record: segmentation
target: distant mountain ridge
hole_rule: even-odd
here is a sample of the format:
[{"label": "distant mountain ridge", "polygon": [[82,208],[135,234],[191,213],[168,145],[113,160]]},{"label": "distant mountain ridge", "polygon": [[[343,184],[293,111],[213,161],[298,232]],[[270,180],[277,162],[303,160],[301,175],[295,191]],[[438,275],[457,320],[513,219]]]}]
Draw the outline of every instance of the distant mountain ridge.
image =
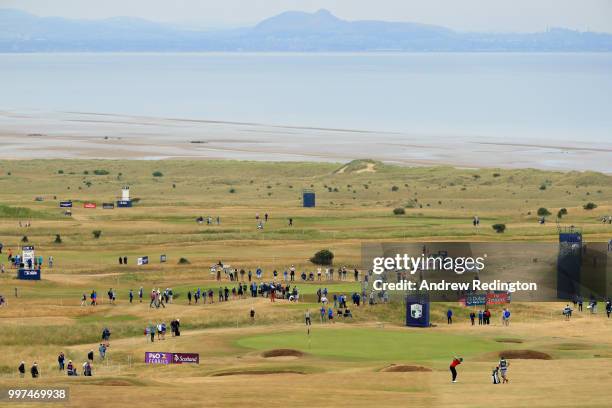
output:
[{"label": "distant mountain ridge", "polygon": [[460,32],[439,26],[406,22],[390,22],[370,20],[349,21],[338,18],[325,9],[312,13],[288,11],[266,19],[252,27],[236,29],[206,31],[183,29],[170,25],[129,17],[120,17],[98,20],[77,20],[54,17],[40,17],[15,9],[0,9],[0,52],[203,52],[207,51],[250,52],[264,51],[291,52],[356,52],[389,51],[414,52],[612,52],[612,34],[577,31],[559,28],[533,33],[490,33]]}]

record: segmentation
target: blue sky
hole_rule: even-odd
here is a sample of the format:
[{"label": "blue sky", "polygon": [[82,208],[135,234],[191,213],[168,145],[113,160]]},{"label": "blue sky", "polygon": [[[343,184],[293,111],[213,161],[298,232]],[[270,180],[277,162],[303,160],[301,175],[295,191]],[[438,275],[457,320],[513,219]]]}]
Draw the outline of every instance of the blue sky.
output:
[{"label": "blue sky", "polygon": [[200,27],[232,27],[254,23],[272,15],[288,10],[314,11],[324,7],[343,19],[372,19],[421,22],[446,26],[454,29],[468,31],[540,31],[552,26],[612,33],[612,0],[170,0],[0,0],[0,7],[19,9],[43,16],[59,16],[73,18],[102,18],[118,16],[134,16],[156,21],[173,22]]}]

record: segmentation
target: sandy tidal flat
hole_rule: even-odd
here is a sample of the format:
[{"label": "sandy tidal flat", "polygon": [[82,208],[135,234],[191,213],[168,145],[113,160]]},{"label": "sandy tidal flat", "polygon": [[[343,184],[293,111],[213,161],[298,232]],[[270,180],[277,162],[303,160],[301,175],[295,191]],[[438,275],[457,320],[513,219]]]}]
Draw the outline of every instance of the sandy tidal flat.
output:
[{"label": "sandy tidal flat", "polygon": [[189,119],[165,118],[74,112],[0,111],[0,159],[102,158],[107,159],[158,159],[181,158],[225,159],[279,161],[315,161],[344,162],[354,159],[367,158],[405,165],[450,165],[462,167],[537,168],[548,170],[592,170],[612,174],[612,144],[574,141],[499,139],[483,136],[471,136],[425,135],[346,129],[319,128]]}]

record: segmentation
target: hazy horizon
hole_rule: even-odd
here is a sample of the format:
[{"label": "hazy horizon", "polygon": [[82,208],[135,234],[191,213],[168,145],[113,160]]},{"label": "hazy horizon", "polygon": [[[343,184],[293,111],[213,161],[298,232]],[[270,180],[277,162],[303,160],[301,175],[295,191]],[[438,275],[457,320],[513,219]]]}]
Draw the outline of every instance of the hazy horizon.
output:
[{"label": "hazy horizon", "polygon": [[0,8],[12,8],[44,17],[60,17],[74,19],[104,19],[114,17],[133,17],[202,29],[207,28],[211,29],[250,26],[266,18],[288,11],[314,12],[323,8],[344,20],[373,20],[422,23],[442,26],[459,31],[510,32],[530,32],[543,31],[551,27],[559,27],[582,31],[591,31],[612,33],[612,2],[605,0],[586,0],[579,2],[571,0],[520,0],[491,2],[487,0],[432,0],[425,3],[415,0],[382,0],[376,3],[365,0],[266,0],[246,3],[240,0],[210,1],[183,0],[172,4],[159,0],[133,0],[129,2],[110,0],[103,3],[84,0],[59,0],[49,3],[32,0],[3,0]]}]

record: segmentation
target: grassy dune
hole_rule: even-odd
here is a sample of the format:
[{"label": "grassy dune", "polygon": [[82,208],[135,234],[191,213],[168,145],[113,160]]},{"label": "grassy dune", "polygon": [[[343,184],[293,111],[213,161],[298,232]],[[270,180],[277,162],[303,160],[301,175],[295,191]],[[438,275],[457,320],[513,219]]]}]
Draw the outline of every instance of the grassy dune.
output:
[{"label": "grassy dune", "polygon": [[[0,276],[0,293],[8,297],[8,306],[0,309],[0,385],[71,385],[71,406],[98,405],[137,406],[174,397],[176,406],[231,406],[247,404],[264,390],[278,390],[279,396],[265,397],[270,406],[382,405],[387,406],[574,406],[576,398],[568,384],[588,396],[584,406],[608,406],[612,356],[612,323],[602,315],[578,314],[570,323],[560,320],[560,303],[512,304],[513,320],[510,327],[501,327],[498,307],[491,327],[470,327],[467,310],[452,304],[433,304],[432,319],[437,326],[426,331],[401,328],[405,313],[401,304],[353,307],[354,319],[323,325],[318,321],[314,294],[319,286],[327,286],[331,293],[353,293],[361,284],[352,282],[298,283],[303,302],[295,304],[248,298],[219,304],[210,266],[219,260],[245,270],[263,267],[265,279],[271,279],[271,272],[296,265],[298,272],[315,270],[308,260],[318,249],[329,248],[335,253],[335,265],[360,266],[362,242],[447,240],[556,241],[555,215],[561,207],[568,210],[561,223],[581,227],[588,242],[610,239],[612,226],[599,222],[601,217],[612,213],[612,177],[596,173],[561,173],[530,170],[407,168],[372,162],[353,162],[348,165],[320,163],[271,163],[224,161],[110,161],[0,161],[0,242],[17,253],[24,235],[42,257],[54,256],[55,268],[44,268],[42,282],[15,281],[13,269]],[[96,349],[101,330],[108,325],[113,332],[108,361],[94,363],[95,377],[66,378],[55,370],[55,358],[60,350],[80,365],[89,349]],[[502,350],[534,350],[549,354],[552,360],[512,360],[512,383],[502,390],[482,391],[489,386],[489,372]],[[199,366],[154,367],[142,363],[144,351],[201,352],[202,362]],[[179,317],[183,325],[183,336],[151,344],[142,333],[146,325]],[[166,309],[149,309],[147,292],[153,287],[172,287],[178,296]],[[37,381],[15,379],[15,368],[21,359],[39,362],[44,376]],[[135,208],[103,210],[100,203],[116,201],[123,185],[130,185]],[[214,288],[216,304],[186,305],[186,291]],[[465,355],[459,384],[448,384],[448,362],[453,353]],[[389,363],[428,367],[430,372],[380,373]],[[295,349],[306,353],[301,357],[263,358],[262,351],[281,348]],[[80,307],[80,295],[96,288],[102,301],[98,307]],[[301,208],[301,189],[310,187],[317,192],[317,208]],[[127,292],[145,287],[145,303],[128,304]],[[302,322],[305,308],[312,310],[314,325],[308,338]],[[71,199],[75,202],[72,217],[64,216],[57,201]],[[221,225],[197,225],[196,216],[220,217]],[[537,223],[537,210],[544,206],[552,215],[544,226]],[[104,295],[111,286],[118,292],[118,305],[109,305]],[[255,214],[271,216],[263,231],[256,228]],[[445,310],[453,306],[457,325],[445,325]],[[138,268],[135,257],[149,255],[152,264]],[[506,233],[496,233],[490,225],[506,223]],[[118,265],[117,256],[129,256],[129,265]],[[479,229],[470,224],[475,214],[482,220]],[[82,208],[89,200],[98,203],[98,209]],[[254,323],[247,315],[252,306],[257,312]],[[589,201],[598,205],[593,211],[582,208]],[[405,215],[392,214],[397,207],[405,208]],[[169,256],[166,264],[159,263],[160,253]],[[191,264],[178,265],[179,257],[187,258]],[[99,239],[94,237],[93,230],[103,231]],[[53,242],[59,233],[62,243]]]}]

